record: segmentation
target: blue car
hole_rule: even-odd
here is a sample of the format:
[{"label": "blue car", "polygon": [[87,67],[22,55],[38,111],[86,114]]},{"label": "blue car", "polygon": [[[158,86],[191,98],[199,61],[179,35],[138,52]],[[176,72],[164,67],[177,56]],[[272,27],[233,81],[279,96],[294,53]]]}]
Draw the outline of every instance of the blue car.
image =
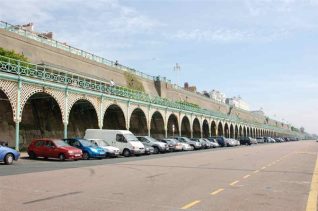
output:
[{"label": "blue car", "polygon": [[17,151],[11,148],[5,146],[1,146],[0,144],[0,162],[3,162],[8,165],[11,165],[15,159],[17,161],[19,159],[20,155],[21,154]]},{"label": "blue car", "polygon": [[63,139],[65,142],[72,146],[82,150],[83,154],[83,159],[89,160],[91,158],[96,158],[101,159],[106,157],[106,152],[104,149],[93,144],[89,141],[85,139],[77,138],[73,138],[69,139]]}]

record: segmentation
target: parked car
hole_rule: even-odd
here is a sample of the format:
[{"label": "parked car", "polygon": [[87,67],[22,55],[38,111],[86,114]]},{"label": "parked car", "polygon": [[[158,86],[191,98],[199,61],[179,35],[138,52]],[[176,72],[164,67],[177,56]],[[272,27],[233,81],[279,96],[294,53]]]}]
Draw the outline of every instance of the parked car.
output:
[{"label": "parked car", "polygon": [[206,143],[205,141],[200,138],[191,138],[191,140],[197,142],[201,144],[201,149],[205,149],[207,144]]},{"label": "parked car", "polygon": [[257,137],[256,139],[258,143],[264,143],[265,141],[266,140],[262,137]]},{"label": "parked car", "polygon": [[251,137],[240,137],[240,139],[239,140],[241,145],[246,145],[257,144],[257,143],[256,139],[255,139]]},{"label": "parked car", "polygon": [[97,146],[89,141],[85,139],[77,138],[69,138],[67,139],[63,139],[63,141],[71,146],[72,146],[81,150],[82,150],[83,155],[83,159],[88,160],[91,158],[96,158],[100,159],[105,158],[106,154],[106,151],[101,147]]},{"label": "parked car", "polygon": [[234,139],[229,139],[231,138],[227,139],[226,140],[226,146],[228,147],[232,147],[237,146],[237,141]]},{"label": "parked car", "polygon": [[265,142],[270,143],[276,143],[276,142],[273,138],[269,137],[264,137],[265,141]]},{"label": "parked car", "polygon": [[102,139],[106,141],[109,145],[116,147],[120,149],[120,154],[126,157],[128,157],[132,155],[141,155],[145,154],[145,148],[144,146],[130,131],[126,130],[122,130],[92,129],[87,129],[84,138],[87,139]]},{"label": "parked car", "polygon": [[220,147],[226,147],[227,146],[226,139],[225,137],[221,136],[213,136],[209,138],[209,140],[214,139],[217,141]]},{"label": "parked car", "polygon": [[0,145],[0,162],[4,162],[6,165],[10,165],[13,164],[14,159],[16,162],[19,159],[20,155],[21,154],[17,151],[13,149],[6,146]]},{"label": "parked car", "polygon": [[82,150],[76,149],[78,148],[73,147],[66,143],[62,140],[58,139],[37,139],[32,141],[30,145],[28,147],[27,152],[30,158],[34,159],[38,157],[49,158],[57,158],[62,161],[67,160],[65,159],[76,160],[81,159],[83,154],[82,155]]},{"label": "parked car", "polygon": [[186,147],[185,148],[187,147],[183,145],[188,145],[186,144],[181,142],[176,139],[172,138],[166,138],[168,139],[164,139],[160,140],[163,141],[163,142],[168,144],[169,143],[175,143],[174,151],[180,151],[185,150],[182,148]]},{"label": "parked car", "polygon": [[220,147],[220,146],[216,140],[217,139],[215,139],[211,137],[207,138],[207,140],[209,140],[213,148]]},{"label": "parked car", "polygon": [[208,149],[213,147],[213,145],[207,138],[203,138],[203,139],[206,143],[206,148]]},{"label": "parked car", "polygon": [[168,144],[161,142],[151,137],[147,136],[136,136],[137,139],[145,146],[150,146],[154,148],[154,154],[163,153],[169,151],[169,147]]},{"label": "parked car", "polygon": [[183,139],[177,140],[176,138],[177,146],[180,146],[181,144],[182,150],[183,151],[190,151],[194,150],[194,147],[193,147],[184,140]]},{"label": "parked car", "polygon": [[[169,146],[169,150],[170,152],[177,151],[177,143],[175,139],[161,139],[163,140],[159,140],[164,143],[165,143]],[[180,151],[180,146],[179,149]],[[181,148],[182,150],[182,147]]]},{"label": "parked car", "polygon": [[145,148],[145,153],[143,154],[147,155],[150,155],[154,153],[154,148],[150,146],[144,146]]},{"label": "parked car", "polygon": [[119,155],[119,149],[116,147],[110,146],[105,140],[99,139],[90,139],[89,141],[95,145],[100,147],[104,149],[106,153],[105,157],[118,157]]},{"label": "parked car", "polygon": [[202,147],[200,142],[193,141],[190,139],[186,137],[176,137],[176,139],[183,142],[184,143],[186,143],[193,147],[193,149],[197,150],[202,148],[200,147]]}]

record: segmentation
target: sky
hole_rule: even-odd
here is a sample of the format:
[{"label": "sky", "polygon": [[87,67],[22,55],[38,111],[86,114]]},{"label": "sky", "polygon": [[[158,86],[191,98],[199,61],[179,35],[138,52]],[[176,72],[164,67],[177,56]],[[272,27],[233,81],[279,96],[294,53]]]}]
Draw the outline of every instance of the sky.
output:
[{"label": "sky", "polygon": [[[0,19],[15,25],[34,22],[36,31],[45,32],[53,31],[55,39],[111,60],[117,60],[122,64],[154,76],[164,76],[181,86],[185,82],[196,86],[199,91],[216,89],[222,91],[227,97],[240,96],[249,104],[253,111],[262,108],[267,116],[305,129],[308,133],[318,133],[318,25],[318,0],[152,0],[1,0]],[[179,72],[172,71],[177,62],[181,68]]]}]

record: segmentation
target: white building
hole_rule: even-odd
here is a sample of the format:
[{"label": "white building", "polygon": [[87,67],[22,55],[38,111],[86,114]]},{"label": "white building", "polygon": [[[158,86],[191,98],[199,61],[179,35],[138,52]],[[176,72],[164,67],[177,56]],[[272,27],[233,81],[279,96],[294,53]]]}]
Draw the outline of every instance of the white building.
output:
[{"label": "white building", "polygon": [[249,109],[250,109],[248,104],[243,100],[242,99],[239,95],[238,97],[227,98],[226,101],[226,102],[228,105],[236,107],[244,110],[249,111]]},{"label": "white building", "polygon": [[226,98],[224,93],[221,92],[217,90],[213,90],[208,94],[210,94],[210,98],[211,98],[219,102],[225,103]]}]

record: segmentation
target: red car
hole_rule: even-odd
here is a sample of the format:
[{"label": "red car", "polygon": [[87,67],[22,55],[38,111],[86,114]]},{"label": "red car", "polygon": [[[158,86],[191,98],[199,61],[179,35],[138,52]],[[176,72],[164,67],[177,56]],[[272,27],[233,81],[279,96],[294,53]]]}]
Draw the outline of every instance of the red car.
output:
[{"label": "red car", "polygon": [[66,160],[67,159],[73,160],[77,160],[82,158],[82,150],[76,148],[69,145],[63,141],[58,139],[36,139],[38,140],[33,140],[29,146],[28,147],[28,153],[29,157],[33,159],[38,157],[51,158],[57,158],[62,161]]}]

